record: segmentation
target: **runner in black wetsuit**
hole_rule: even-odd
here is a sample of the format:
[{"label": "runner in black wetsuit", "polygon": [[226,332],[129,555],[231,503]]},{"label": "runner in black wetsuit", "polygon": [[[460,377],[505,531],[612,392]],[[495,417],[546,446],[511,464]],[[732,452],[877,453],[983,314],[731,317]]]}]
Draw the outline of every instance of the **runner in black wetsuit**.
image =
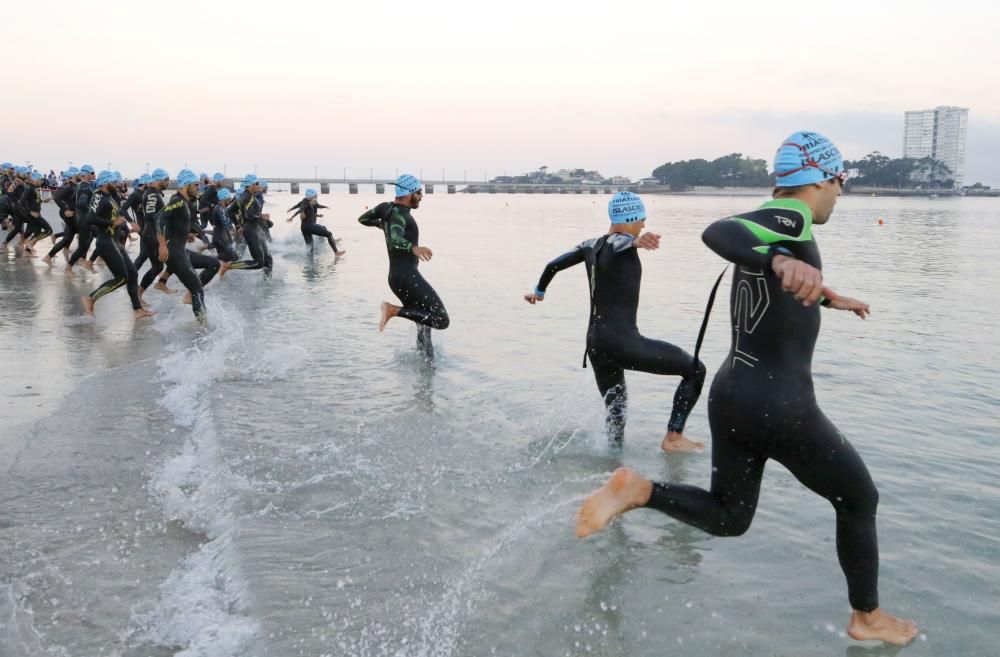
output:
[{"label": "runner in black wetsuit", "polygon": [[50,251],[42,260],[47,264],[52,266],[52,260],[60,251],[64,251],[67,256],[69,247],[77,233],[77,225],[75,209],[75,193],[76,185],[79,181],[79,170],[73,167],[64,173],[64,182],[52,195],[53,200],[59,208],[59,216],[63,223],[63,233],[61,239],[55,243]]},{"label": "runner in black wetsuit", "polygon": [[238,196],[229,211],[229,215],[241,229],[243,237],[250,252],[252,259],[233,262],[230,269],[263,269],[266,278],[270,278],[273,265],[273,261],[264,236],[263,222],[267,221],[269,217],[261,213],[261,206],[256,196],[260,189],[259,180],[255,175],[249,174],[243,179],[243,190]]},{"label": "runner in black wetsuit", "polygon": [[705,367],[685,351],[669,343],[647,338],[640,334],[636,324],[642,269],[638,253],[638,248],[655,249],[659,247],[659,236],[652,233],[639,234],[645,226],[646,214],[642,198],[630,192],[618,192],[609,203],[610,230],[607,235],[586,241],[547,265],[534,292],[523,297],[531,304],[544,300],[545,292],[556,273],[581,262],[585,263],[591,291],[591,308],[584,362],[589,358],[597,384],[607,410],[606,429],[609,440],[618,446],[623,443],[626,417],[627,393],[624,370],[633,370],[662,375],[680,375],[682,380],[675,393],[668,429],[661,446],[666,451],[690,451],[702,449],[703,445],[688,439],[682,434],[687,418],[699,398],[705,376]]},{"label": "runner in black wetsuit", "polygon": [[[143,227],[140,238],[140,251],[135,263],[137,271],[147,258],[150,266],[141,279],[139,285],[140,297],[145,292],[164,268],[164,264],[159,257],[159,247],[156,217],[164,206],[163,191],[168,187],[170,180],[169,174],[163,169],[157,168],[150,175],[150,181],[144,188],[139,208],[143,218]],[[173,293],[172,289],[168,288],[165,283],[158,282],[155,287],[165,293]]]},{"label": "runner in black wetsuit", "polygon": [[120,215],[120,200],[117,195],[116,185],[119,180],[115,172],[102,171],[96,180],[97,190],[93,193],[89,213],[89,223],[96,229],[96,241],[99,254],[113,275],[113,278],[105,282],[87,296],[80,297],[86,314],[93,315],[96,301],[124,285],[127,289],[136,319],[150,316],[154,314],[144,309],[139,298],[136,271],[121,242],[123,230],[127,235],[128,230],[124,217]]},{"label": "runner in black wetsuit", "polygon": [[216,264],[215,268],[206,266],[201,279],[194,271],[192,264],[192,255],[186,248],[192,229],[193,216],[189,201],[196,199],[198,180],[197,176],[190,170],[183,170],[177,176],[178,190],[159,214],[157,220],[158,256],[190,292],[193,311],[199,323],[207,323],[207,317],[204,305],[203,279],[206,284],[215,274],[218,269],[218,261],[214,259]]},{"label": "runner in black wetsuit", "polygon": [[[0,225],[8,225],[12,226],[18,220],[15,215],[16,211],[16,201],[11,195],[4,195],[0,197]],[[5,243],[1,245],[4,251],[7,248]]]},{"label": "runner in black wetsuit", "polygon": [[77,222],[77,232],[78,246],[71,256],[67,264],[66,271],[69,276],[74,276],[72,268],[80,259],[84,259],[83,266],[91,271],[95,271],[92,264],[85,259],[93,238],[93,234],[88,217],[95,176],[93,167],[85,164],[80,170],[80,181],[77,185],[75,197],[75,210]]},{"label": "runner in black wetsuit", "polygon": [[218,203],[218,193],[225,179],[222,173],[215,173],[211,180],[207,179],[207,174],[204,174],[203,185],[198,198],[198,219],[202,229],[207,228],[211,219],[212,210]]},{"label": "runner in black wetsuit", "polygon": [[53,231],[50,225],[41,214],[41,204],[40,189],[44,182],[45,178],[40,172],[35,171],[31,173],[28,183],[24,187],[20,202],[27,221],[27,228],[24,236],[25,240],[23,247],[26,253],[33,254],[33,247],[38,241],[52,235]]},{"label": "runner in black wetsuit", "polygon": [[26,241],[27,221],[24,209],[20,202],[25,188],[24,178],[28,170],[24,167],[13,167],[13,172],[5,185],[6,196],[10,198],[9,215],[9,221],[10,229],[0,249],[5,250],[15,237],[21,236],[20,244],[23,245]]},{"label": "runner in black wetsuit", "polygon": [[358,219],[362,225],[383,229],[389,258],[388,284],[390,288],[404,305],[398,306],[383,301],[381,307],[380,332],[392,317],[399,316],[419,324],[417,342],[426,359],[433,360],[434,354],[430,329],[445,330],[451,323],[443,303],[433,288],[418,271],[418,260],[428,261],[434,256],[430,249],[419,245],[419,230],[410,210],[418,208],[423,196],[420,181],[412,175],[402,174],[395,183],[395,202],[383,203],[367,211]]},{"label": "runner in black wetsuit", "polygon": [[852,614],[847,633],[856,640],[876,639],[898,644],[909,643],[918,631],[914,623],[895,618],[879,608],[876,515],[878,493],[859,454],[817,406],[811,372],[812,355],[820,324],[820,311],[815,302],[866,317],[868,305],[823,287],[820,256],[811,229],[827,222],[846,178],[840,153],[832,143],[815,132],[790,135],[777,152],[774,168],[777,182],[774,199],[757,210],[716,222],[706,229],[702,238],[711,249],[735,265],[731,296],[732,348],[711,386],[708,412],[713,436],[711,490],[675,483],[655,483],[621,467],[604,487],[586,500],[577,519],[577,535],[584,536],[601,529],[615,516],[640,506],[653,508],[717,536],[737,536],[748,530],[756,509],[764,466],[770,457],[781,463],[805,486],[828,500],[836,512],[836,550],[846,579]]},{"label": "runner in black wetsuit", "polygon": [[314,189],[307,189],[304,199],[291,208],[288,212],[296,212],[288,218],[288,222],[292,222],[296,216],[300,217],[301,224],[300,226],[302,235],[311,252],[312,251],[314,235],[325,238],[333,251],[339,257],[347,252],[338,250],[335,239],[326,227],[317,223],[317,217],[323,216],[316,213],[320,209],[324,209],[328,207],[318,204],[317,193]]},{"label": "runner in black wetsuit", "polygon": [[217,203],[212,209],[210,220],[213,229],[212,238],[212,244],[220,261],[234,263],[239,259],[233,247],[233,237],[234,227],[227,210],[233,202],[234,196],[230,190],[223,187],[217,191]]}]

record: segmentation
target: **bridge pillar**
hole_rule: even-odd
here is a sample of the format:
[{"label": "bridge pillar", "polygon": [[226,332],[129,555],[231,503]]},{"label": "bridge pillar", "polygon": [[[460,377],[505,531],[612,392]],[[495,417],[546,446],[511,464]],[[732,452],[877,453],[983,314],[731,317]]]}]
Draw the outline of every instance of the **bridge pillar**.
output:
[{"label": "bridge pillar", "polygon": [[507,193],[512,194],[516,193],[518,192],[517,188],[513,187],[514,186],[510,186],[506,188]]},{"label": "bridge pillar", "polygon": [[455,194],[456,192],[456,186],[454,185],[447,185],[447,193],[450,194]]},{"label": "bridge pillar", "polygon": [[593,188],[590,188],[590,193],[593,194],[597,194],[599,193],[599,189],[595,187],[591,187]]},{"label": "bridge pillar", "polygon": [[578,188],[573,191],[577,194],[582,194],[584,190],[582,188]]},{"label": "bridge pillar", "polygon": [[349,194],[354,195],[358,194],[358,185],[355,183],[349,183]]},{"label": "bridge pillar", "polygon": [[320,186],[320,190],[321,194],[330,194],[330,184],[328,183],[321,183]]},{"label": "bridge pillar", "polygon": [[425,184],[424,186],[424,190],[426,194],[433,194],[434,192],[434,186],[431,184]]},{"label": "bridge pillar", "polygon": [[375,187],[376,193],[381,195],[385,193],[385,187],[384,183],[376,183]]},{"label": "bridge pillar", "polygon": [[535,193],[534,187],[528,186],[524,188],[523,189],[524,193],[531,194]]},{"label": "bridge pillar", "polygon": [[570,191],[566,188],[559,188],[559,193],[562,194],[568,194],[568,191]]},{"label": "bridge pillar", "polygon": [[300,183],[296,182],[292,182],[291,184],[290,182],[290,190],[291,194],[296,195],[300,193]]},{"label": "bridge pillar", "polygon": [[488,187],[488,193],[494,194],[498,191],[497,190],[496,186],[492,185],[491,185],[489,186]]},{"label": "bridge pillar", "polygon": [[603,193],[608,195],[612,194],[612,189],[610,188],[604,188]]},{"label": "bridge pillar", "polygon": [[543,187],[542,189],[542,193],[545,194],[550,194],[554,191],[549,187]]}]

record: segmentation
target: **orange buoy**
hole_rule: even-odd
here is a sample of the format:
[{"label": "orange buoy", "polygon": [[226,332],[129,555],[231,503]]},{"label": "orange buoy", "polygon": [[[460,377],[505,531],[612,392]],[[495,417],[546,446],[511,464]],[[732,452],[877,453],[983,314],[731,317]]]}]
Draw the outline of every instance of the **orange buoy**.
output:
[{"label": "orange buoy", "polygon": [[878,220],[878,224],[881,225],[885,224],[884,223],[884,219],[883,218],[879,218]]}]

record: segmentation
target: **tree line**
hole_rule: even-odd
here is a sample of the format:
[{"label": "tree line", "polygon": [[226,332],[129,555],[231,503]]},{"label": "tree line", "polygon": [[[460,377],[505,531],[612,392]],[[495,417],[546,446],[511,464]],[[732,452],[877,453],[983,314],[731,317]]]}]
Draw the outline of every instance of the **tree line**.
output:
[{"label": "tree line", "polygon": [[[746,157],[739,153],[733,153],[713,160],[695,159],[666,163],[653,170],[652,175],[659,183],[677,189],[699,186],[726,187],[768,187],[774,185],[774,175],[768,172],[768,164],[765,160]],[[933,158],[891,158],[876,151],[857,161],[844,161],[844,168],[853,173],[848,184],[867,187],[892,187],[905,189],[926,188],[950,189],[954,184],[952,173],[947,165]]]}]

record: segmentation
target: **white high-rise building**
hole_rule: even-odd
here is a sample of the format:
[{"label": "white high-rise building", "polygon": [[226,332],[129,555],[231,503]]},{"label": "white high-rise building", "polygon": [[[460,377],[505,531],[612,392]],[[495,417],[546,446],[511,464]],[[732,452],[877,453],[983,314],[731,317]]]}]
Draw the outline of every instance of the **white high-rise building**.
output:
[{"label": "white high-rise building", "polygon": [[951,106],[940,106],[935,109],[905,112],[903,156],[907,158],[918,158],[930,157],[940,161],[947,165],[951,171],[956,186],[961,186],[964,180],[964,176],[968,115],[969,109]]}]

